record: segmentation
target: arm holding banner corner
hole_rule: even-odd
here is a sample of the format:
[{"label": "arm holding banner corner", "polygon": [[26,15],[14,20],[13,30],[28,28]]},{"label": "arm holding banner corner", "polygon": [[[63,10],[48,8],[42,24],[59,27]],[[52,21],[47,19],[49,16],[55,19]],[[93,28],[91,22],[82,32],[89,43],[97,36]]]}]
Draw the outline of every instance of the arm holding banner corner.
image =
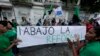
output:
[{"label": "arm holding banner corner", "polygon": [[14,39],[16,40],[13,40],[11,45],[3,51],[5,51],[5,52],[10,50],[13,46],[19,44],[17,43],[22,41],[18,39]]}]

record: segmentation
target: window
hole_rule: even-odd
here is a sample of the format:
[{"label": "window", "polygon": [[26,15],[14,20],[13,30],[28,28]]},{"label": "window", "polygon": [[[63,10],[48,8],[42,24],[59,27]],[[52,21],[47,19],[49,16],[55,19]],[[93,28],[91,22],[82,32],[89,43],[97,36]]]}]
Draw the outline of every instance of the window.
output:
[{"label": "window", "polygon": [[42,0],[33,0],[36,2],[42,2]]},{"label": "window", "polygon": [[10,12],[4,12],[3,10],[2,15],[4,17],[8,17],[6,18],[12,17],[12,13]]}]

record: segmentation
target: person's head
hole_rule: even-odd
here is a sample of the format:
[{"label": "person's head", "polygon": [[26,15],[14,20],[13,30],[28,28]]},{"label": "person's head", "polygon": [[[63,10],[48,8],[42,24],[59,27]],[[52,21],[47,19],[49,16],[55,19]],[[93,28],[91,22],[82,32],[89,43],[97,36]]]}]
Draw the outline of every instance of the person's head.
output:
[{"label": "person's head", "polygon": [[86,40],[90,41],[95,40],[100,38],[100,26],[95,27],[90,29],[89,30],[86,34]]},{"label": "person's head", "polygon": [[43,23],[44,26],[48,26],[48,22],[49,23],[47,19],[45,19]]},{"label": "person's head", "polygon": [[95,19],[91,19],[90,21],[90,25],[91,24],[94,26],[99,26],[99,24]]},{"label": "person's head", "polygon": [[7,27],[7,21],[0,21],[0,33],[3,33],[7,31],[6,25]]},{"label": "person's head", "polygon": [[39,19],[38,22],[41,23],[41,19]]},{"label": "person's head", "polygon": [[51,25],[55,25],[56,21],[56,20],[57,19],[53,18],[51,23],[53,24]]},{"label": "person's head", "polygon": [[84,19],[83,18],[82,23],[86,25],[87,24],[89,24],[89,20],[88,19]]},{"label": "person's head", "polygon": [[72,19],[73,23],[77,23],[81,21],[78,16],[74,14]]},{"label": "person's head", "polygon": [[59,19],[59,23],[63,22],[62,21],[62,19]]},{"label": "person's head", "polygon": [[89,20],[90,24],[94,25],[95,22],[97,22],[93,19],[91,19]]},{"label": "person's head", "polygon": [[3,17],[3,21],[7,21],[7,17]]},{"label": "person's head", "polygon": [[16,19],[12,19],[12,22],[16,22]]},{"label": "person's head", "polygon": [[7,23],[7,27],[6,25],[7,29],[12,29],[13,25],[9,20]]},{"label": "person's head", "polygon": [[24,17],[22,17],[22,21],[26,21],[26,18]]}]

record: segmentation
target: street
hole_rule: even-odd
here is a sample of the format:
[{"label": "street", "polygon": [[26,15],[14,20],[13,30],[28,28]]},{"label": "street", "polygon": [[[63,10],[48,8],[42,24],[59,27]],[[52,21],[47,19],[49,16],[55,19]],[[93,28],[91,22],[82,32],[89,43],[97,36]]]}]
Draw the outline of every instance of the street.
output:
[{"label": "street", "polygon": [[49,43],[48,45],[34,46],[35,47],[22,48],[20,50],[20,55],[23,56],[72,56],[72,52],[71,51],[68,47],[67,44],[52,44],[50,45]]}]

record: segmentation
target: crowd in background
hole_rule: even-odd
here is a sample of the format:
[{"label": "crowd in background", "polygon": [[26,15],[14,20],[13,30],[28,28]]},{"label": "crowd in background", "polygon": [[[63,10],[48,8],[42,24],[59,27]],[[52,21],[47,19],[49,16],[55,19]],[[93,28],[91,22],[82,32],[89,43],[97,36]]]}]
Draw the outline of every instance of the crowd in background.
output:
[{"label": "crowd in background", "polygon": [[[16,31],[16,27],[19,25],[16,21],[16,19],[12,19],[12,21],[8,21],[6,17],[5,16],[1,22],[0,20],[0,56],[15,56],[13,55],[18,56],[18,48],[15,46],[19,43],[17,42],[21,42],[21,40],[19,40],[16,38],[17,34]],[[78,16],[74,15],[73,16],[72,20],[69,21],[69,22],[64,19],[60,19],[59,18],[58,23],[54,17],[52,20],[48,19],[44,19],[43,23],[42,20],[43,19],[39,19],[36,25],[37,26],[86,26],[86,28],[88,35],[86,36],[90,37],[93,37],[92,39],[89,39],[89,41],[95,39],[93,38],[96,36],[96,37],[100,37],[99,33],[100,35],[100,24],[96,21],[98,20],[93,19],[87,20],[88,19],[80,20]],[[31,23],[28,21],[27,21],[25,17],[22,17],[22,20],[20,25],[23,26],[28,26],[26,25],[31,26]],[[74,46],[71,41],[68,40],[70,45],[73,50],[75,49],[73,47]],[[77,40],[80,46],[79,46],[78,47],[78,50],[81,50],[79,49],[80,47],[82,45],[83,48],[83,45],[83,44],[86,45],[83,43],[79,43],[81,42]],[[98,25],[99,29],[93,27],[97,27]],[[90,35],[92,34],[96,34],[95,35],[95,36],[94,35]],[[76,52],[80,52],[78,51],[75,50]],[[77,53],[74,53],[74,51],[73,52],[73,54],[75,54]],[[84,53],[80,54],[80,55],[84,55],[82,54]],[[92,28],[92,32],[91,30]]]},{"label": "crowd in background", "polygon": [[54,17],[51,21],[51,19],[44,19],[43,24],[41,20],[42,19],[39,19],[36,25],[37,26],[86,26],[87,28],[87,30],[92,27],[95,26],[100,26],[100,23],[99,25],[98,20],[92,18],[90,19],[81,19],[83,20],[79,19],[79,17],[75,15],[73,15],[72,19],[73,20],[67,21],[64,19],[59,19],[57,23],[57,21]]},{"label": "crowd in background", "polygon": [[[72,19],[69,21],[67,21],[67,20],[63,18],[61,19],[62,18],[56,19],[58,18],[47,19],[49,18],[43,19],[39,19],[35,25],[31,25],[33,24],[28,20],[27,19],[26,17],[22,17],[21,19],[21,23],[19,24],[19,22],[18,24],[16,20],[18,19],[12,19],[12,21],[10,21],[13,25],[15,27],[19,25],[21,26],[85,26],[89,27],[96,26],[100,26],[100,23],[99,25],[98,20],[93,18],[89,19],[85,18],[87,19],[81,19],[83,18],[80,19],[77,15],[73,15]],[[4,16],[3,21],[7,21],[9,20],[5,17]]]}]

